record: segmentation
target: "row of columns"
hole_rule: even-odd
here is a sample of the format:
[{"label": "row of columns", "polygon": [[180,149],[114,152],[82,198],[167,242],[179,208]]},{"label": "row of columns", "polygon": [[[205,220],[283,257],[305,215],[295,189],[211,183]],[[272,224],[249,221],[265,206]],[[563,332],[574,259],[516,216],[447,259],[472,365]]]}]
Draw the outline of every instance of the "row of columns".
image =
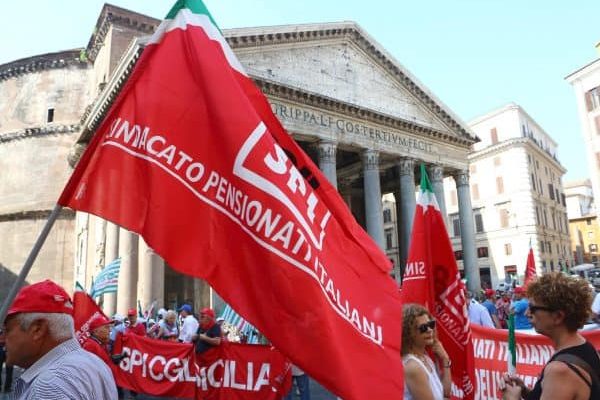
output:
[{"label": "row of columns", "polygon": [[[474,223],[472,213],[468,175],[468,171],[457,171],[453,176],[456,183],[461,231],[461,241],[463,253],[463,263],[468,289],[476,292],[480,287],[480,279],[476,253]],[[365,149],[362,154],[366,227],[367,231],[381,249],[385,251],[385,245],[381,187],[379,169],[379,152],[371,149]],[[408,158],[403,158],[398,162],[399,174],[399,190],[395,192],[398,221],[398,237],[400,253],[400,263],[404,266],[408,255],[416,202],[415,193],[416,189],[414,172],[416,160]],[[337,150],[336,144],[331,141],[321,141],[318,145],[318,166],[331,183],[337,188],[336,154]],[[444,173],[443,167],[436,165],[430,165],[427,170],[442,216],[446,217],[443,183]]]},{"label": "row of columns", "polygon": [[121,264],[119,274],[118,293],[109,293],[104,295],[103,302],[103,309],[106,314],[111,315],[117,312],[124,315],[129,308],[136,308],[138,299],[145,310],[155,300],[159,308],[164,306],[164,262],[138,235],[107,221],[106,226],[105,259],[108,263],[120,256]]}]

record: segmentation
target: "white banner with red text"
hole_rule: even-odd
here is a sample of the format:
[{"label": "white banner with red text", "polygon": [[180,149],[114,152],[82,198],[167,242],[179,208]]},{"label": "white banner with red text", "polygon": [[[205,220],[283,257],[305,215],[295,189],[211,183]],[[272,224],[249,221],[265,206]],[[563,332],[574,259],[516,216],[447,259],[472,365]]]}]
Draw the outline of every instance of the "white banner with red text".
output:
[{"label": "white banner with red text", "polygon": [[[475,362],[476,388],[475,399],[483,399],[498,400],[502,399],[502,394],[499,389],[499,384],[502,374],[507,373],[507,359],[509,355],[508,344],[508,330],[492,329],[473,324],[471,324],[472,332]],[[516,331],[517,359],[516,371],[518,376],[522,378],[528,387],[533,387],[544,366],[550,359],[555,351],[551,342],[547,337],[537,334],[520,333]],[[600,349],[600,329],[596,330],[581,331],[581,333],[596,349]]]}]

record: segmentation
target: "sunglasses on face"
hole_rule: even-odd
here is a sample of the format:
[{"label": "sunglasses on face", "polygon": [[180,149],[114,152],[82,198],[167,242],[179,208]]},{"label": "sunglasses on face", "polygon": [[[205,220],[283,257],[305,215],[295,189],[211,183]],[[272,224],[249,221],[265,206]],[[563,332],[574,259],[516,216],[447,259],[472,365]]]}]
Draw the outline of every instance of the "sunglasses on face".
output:
[{"label": "sunglasses on face", "polygon": [[538,311],[543,311],[552,312],[557,311],[554,309],[549,307],[543,306],[529,305],[528,308],[530,313],[533,314],[537,312]]},{"label": "sunglasses on face", "polygon": [[436,321],[435,320],[431,320],[427,322],[417,326],[419,333],[423,333],[427,332],[428,329],[434,330],[436,325]]}]

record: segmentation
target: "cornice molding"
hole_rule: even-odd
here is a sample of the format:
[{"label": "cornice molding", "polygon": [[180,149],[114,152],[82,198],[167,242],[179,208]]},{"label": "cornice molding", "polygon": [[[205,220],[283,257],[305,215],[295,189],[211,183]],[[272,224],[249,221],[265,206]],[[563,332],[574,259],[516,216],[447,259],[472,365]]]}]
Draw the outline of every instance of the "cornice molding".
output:
[{"label": "cornice molding", "polygon": [[533,150],[537,152],[539,156],[544,158],[558,169],[564,174],[566,170],[558,160],[539,147],[531,138],[525,137],[518,137],[503,141],[494,145],[492,145],[478,151],[470,153],[468,157],[469,162],[479,161],[490,156],[500,154],[507,150],[521,146],[528,146]]},{"label": "cornice molding", "polygon": [[[0,222],[9,222],[29,220],[37,220],[46,219],[51,215],[52,210],[31,210],[29,211],[23,211],[12,213],[0,214]],[[58,215],[58,219],[65,220],[71,220],[75,218],[75,212],[71,209],[66,208],[62,208]]]},{"label": "cornice molding", "polygon": [[436,140],[442,140],[457,145],[468,147],[474,142],[463,137],[454,136],[419,124],[358,106],[322,95],[291,87],[282,85],[278,83],[261,78],[253,77],[254,81],[261,90],[267,96],[273,96],[282,99],[297,102],[320,109],[351,116],[392,128],[419,135],[425,135]]},{"label": "cornice molding", "polygon": [[89,64],[80,60],[80,54],[82,49],[72,49],[53,53],[49,53],[26,58],[14,61],[6,64],[0,65],[0,82],[23,75],[52,69],[60,69],[69,67],[88,68]]},{"label": "cornice molding", "polygon": [[138,13],[108,4],[105,4],[98,19],[93,33],[86,48],[86,54],[90,61],[94,61],[99,51],[104,44],[105,37],[109,30],[111,25],[117,25],[139,31],[143,35],[151,35],[159,25],[161,21],[157,19]]},{"label": "cornice molding", "polygon": [[44,126],[32,127],[26,128],[21,130],[4,133],[0,133],[0,143],[5,143],[17,140],[54,135],[67,134],[76,132],[80,130],[80,124],[72,124],[68,125],[64,124],[56,124],[52,123]]},{"label": "cornice molding", "polygon": [[426,108],[446,124],[453,132],[462,137],[465,142],[472,144],[479,141],[477,137],[465,129],[464,125],[460,123],[452,116],[434,99],[410,76],[392,59],[364,34],[357,24],[350,22],[341,23],[300,25],[261,28],[235,29],[223,32],[232,49],[250,48],[265,45],[270,45],[305,42],[326,39],[344,39],[354,43],[367,54],[371,55],[384,69],[391,73],[402,86],[419,99]]}]

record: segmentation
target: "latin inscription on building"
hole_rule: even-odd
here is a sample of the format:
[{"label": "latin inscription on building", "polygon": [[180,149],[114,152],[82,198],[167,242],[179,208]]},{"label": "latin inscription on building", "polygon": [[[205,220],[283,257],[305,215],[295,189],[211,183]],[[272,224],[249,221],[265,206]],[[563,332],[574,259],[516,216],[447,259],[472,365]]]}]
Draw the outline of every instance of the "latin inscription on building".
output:
[{"label": "latin inscription on building", "polygon": [[433,144],[423,140],[404,135],[400,133],[382,129],[363,123],[306,108],[290,105],[275,101],[271,101],[272,112],[284,123],[287,121],[309,125],[322,129],[327,129],[337,134],[341,134],[347,136],[357,136],[387,145],[398,146],[408,149],[415,149],[422,152],[433,153]]}]

